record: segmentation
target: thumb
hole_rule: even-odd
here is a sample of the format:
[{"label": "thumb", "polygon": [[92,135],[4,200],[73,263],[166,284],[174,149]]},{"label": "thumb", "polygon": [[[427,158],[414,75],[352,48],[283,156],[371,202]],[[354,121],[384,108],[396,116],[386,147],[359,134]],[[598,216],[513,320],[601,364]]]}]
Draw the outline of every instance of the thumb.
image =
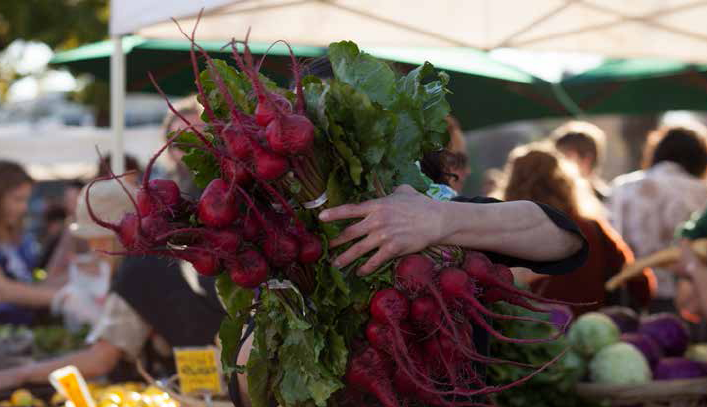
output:
[{"label": "thumb", "polygon": [[414,189],[414,188],[407,184],[403,184],[395,188],[394,193],[397,194],[413,194],[418,192]]}]

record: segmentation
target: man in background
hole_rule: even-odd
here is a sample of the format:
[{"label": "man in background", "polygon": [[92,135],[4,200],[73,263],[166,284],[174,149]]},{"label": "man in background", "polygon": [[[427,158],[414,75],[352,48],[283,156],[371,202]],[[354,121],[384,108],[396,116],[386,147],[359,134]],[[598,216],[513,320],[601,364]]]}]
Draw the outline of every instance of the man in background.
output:
[{"label": "man in background", "polygon": [[551,134],[550,139],[554,143],[556,148],[568,159],[576,164],[580,172],[580,174],[590,185],[598,199],[605,201],[608,196],[608,188],[604,181],[598,176],[597,171],[603,159],[605,152],[606,135],[600,128],[591,123],[583,121],[570,121],[555,129]]}]

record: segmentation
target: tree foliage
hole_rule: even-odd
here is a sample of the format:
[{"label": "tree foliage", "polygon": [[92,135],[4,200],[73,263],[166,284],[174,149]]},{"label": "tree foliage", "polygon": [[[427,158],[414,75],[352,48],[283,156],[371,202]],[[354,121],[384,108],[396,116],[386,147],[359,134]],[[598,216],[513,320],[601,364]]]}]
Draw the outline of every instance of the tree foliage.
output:
[{"label": "tree foliage", "polygon": [[101,40],[107,36],[109,9],[108,0],[17,0],[0,1],[0,50],[4,49],[12,42],[17,39],[42,41],[54,49],[66,49],[73,48],[82,44]]}]

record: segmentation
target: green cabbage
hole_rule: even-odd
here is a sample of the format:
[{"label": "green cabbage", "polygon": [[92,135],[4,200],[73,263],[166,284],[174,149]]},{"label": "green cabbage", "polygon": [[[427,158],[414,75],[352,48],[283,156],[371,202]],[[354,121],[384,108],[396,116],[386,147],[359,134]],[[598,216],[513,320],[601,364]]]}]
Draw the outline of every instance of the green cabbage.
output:
[{"label": "green cabbage", "polygon": [[621,342],[606,347],[596,354],[589,364],[590,378],[593,382],[605,384],[641,384],[650,381],[652,377],[651,371],[647,361],[641,352],[633,345]]},{"label": "green cabbage", "polygon": [[586,357],[590,357],[595,354],[603,348],[619,341],[620,335],[620,331],[614,322],[606,315],[595,312],[591,312],[581,316],[570,328],[567,337],[574,350]]}]

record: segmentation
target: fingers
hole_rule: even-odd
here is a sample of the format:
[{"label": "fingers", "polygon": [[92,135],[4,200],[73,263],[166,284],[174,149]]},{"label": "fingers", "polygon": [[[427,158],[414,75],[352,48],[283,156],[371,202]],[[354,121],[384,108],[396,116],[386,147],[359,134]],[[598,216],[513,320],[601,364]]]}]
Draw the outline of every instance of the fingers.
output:
[{"label": "fingers", "polygon": [[689,275],[693,272],[697,265],[698,261],[696,257],[691,248],[690,243],[688,240],[681,241],[682,263],[685,272]]},{"label": "fingers", "polygon": [[360,276],[365,276],[372,273],[385,263],[390,260],[396,257],[398,255],[387,248],[387,246],[382,246],[374,255],[370,257],[368,261],[358,270],[357,274]]},{"label": "fingers", "polygon": [[347,250],[336,258],[334,265],[339,268],[345,267],[360,257],[371,251],[380,245],[380,240],[378,236],[374,235],[370,235],[353,245]]},{"label": "fingers", "polygon": [[372,231],[373,227],[373,223],[370,219],[370,217],[368,217],[352,225],[347,228],[340,234],[336,238],[332,239],[329,243],[332,248],[339,246],[353,240],[361,237],[368,234]]},{"label": "fingers", "polygon": [[358,204],[347,204],[325,210],[320,213],[319,218],[322,221],[327,222],[345,219],[363,218],[371,212],[373,205],[376,201],[369,201]]}]

